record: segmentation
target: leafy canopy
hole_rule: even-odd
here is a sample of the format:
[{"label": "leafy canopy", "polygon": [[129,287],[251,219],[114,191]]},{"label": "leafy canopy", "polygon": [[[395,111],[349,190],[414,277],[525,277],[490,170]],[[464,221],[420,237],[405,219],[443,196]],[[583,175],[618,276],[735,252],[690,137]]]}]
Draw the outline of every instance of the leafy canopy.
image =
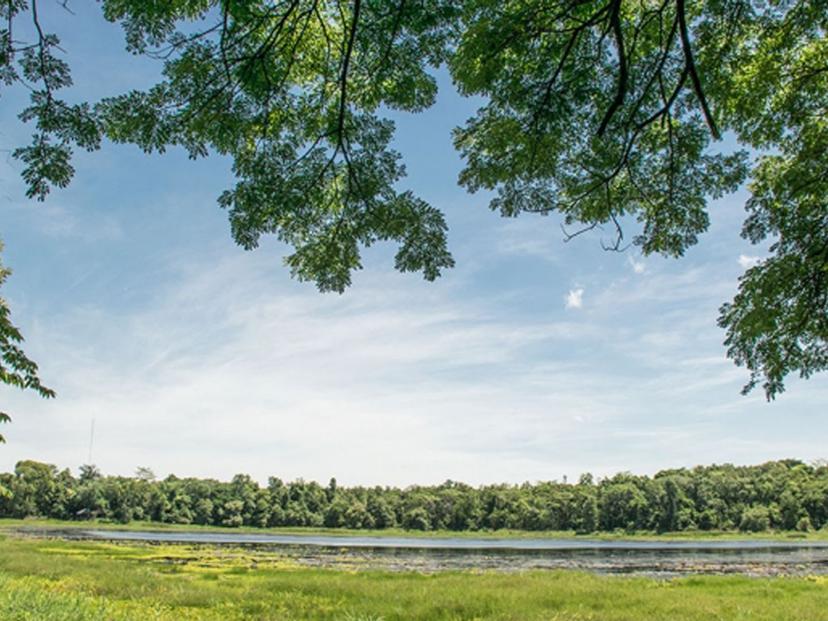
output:
[{"label": "leafy canopy", "polygon": [[[150,89],[117,95],[99,102],[69,105],[57,93],[72,83],[57,37],[41,28],[36,0],[13,0],[0,9],[0,69],[7,86],[24,85],[31,89],[31,103],[20,115],[36,128],[31,145],[17,149],[29,195],[42,200],[53,186],[63,187],[72,179],[72,149],[97,149],[104,137],[154,152],[180,145],[194,158],[220,153],[231,157],[237,182],[218,198],[228,212],[234,239],[245,248],[255,248],[263,234],[274,234],[295,249],[286,261],[295,277],[315,282],[322,291],[344,291],[360,261],[361,248],[383,239],[397,243],[396,268],[433,279],[452,264],[442,212],[399,186],[405,172],[398,153],[388,147],[395,127],[382,110],[422,111],[433,103],[436,91],[433,69],[446,63],[461,94],[482,96],[486,103],[455,134],[455,143],[466,163],[459,182],[471,191],[494,190],[491,207],[505,215],[561,213],[569,238],[601,226],[614,231],[608,249],[625,249],[628,236],[645,254],[682,255],[708,227],[707,203],[747,182],[751,192],[743,236],[755,243],[771,241],[770,256],[741,276],[737,296],[720,309],[729,357],[751,372],[745,392],[761,382],[768,399],[778,395],[791,371],[805,377],[828,368],[828,177],[826,109],[828,102],[828,2],[817,0],[754,2],[743,0],[286,0],[274,2],[247,0],[101,0],[105,17],[123,26],[129,51],[163,62],[163,79]],[[26,16],[33,25],[29,42],[12,36],[12,26]],[[728,131],[742,147],[729,153],[717,142]]]}]

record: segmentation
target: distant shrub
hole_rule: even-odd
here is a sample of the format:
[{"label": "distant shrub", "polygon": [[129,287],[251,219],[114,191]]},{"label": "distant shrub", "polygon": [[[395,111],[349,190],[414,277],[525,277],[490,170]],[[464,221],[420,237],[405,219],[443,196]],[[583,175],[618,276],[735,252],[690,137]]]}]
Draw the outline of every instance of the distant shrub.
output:
[{"label": "distant shrub", "polygon": [[676,520],[675,530],[695,530],[699,527],[694,519],[693,510],[689,508],[683,508],[678,513]]},{"label": "distant shrub", "polygon": [[430,526],[429,513],[423,507],[415,507],[407,512],[404,516],[403,522],[403,526],[408,529],[415,530],[429,530],[431,525]]},{"label": "distant shrub", "polygon": [[797,521],[796,526],[796,530],[802,532],[808,532],[813,530],[812,524],[810,518],[807,516],[803,516]]},{"label": "distant shrub", "polygon": [[720,518],[715,510],[707,508],[699,514],[698,524],[698,528],[702,530],[712,530],[720,527]]},{"label": "distant shrub", "polygon": [[243,525],[243,518],[241,513],[244,508],[244,503],[239,500],[232,500],[224,503],[224,512],[225,514],[222,520],[222,525],[230,527],[238,527]]},{"label": "distant shrub", "polygon": [[764,507],[757,506],[748,508],[743,512],[739,527],[741,531],[750,532],[760,532],[768,530],[770,526],[770,517],[768,509]]}]

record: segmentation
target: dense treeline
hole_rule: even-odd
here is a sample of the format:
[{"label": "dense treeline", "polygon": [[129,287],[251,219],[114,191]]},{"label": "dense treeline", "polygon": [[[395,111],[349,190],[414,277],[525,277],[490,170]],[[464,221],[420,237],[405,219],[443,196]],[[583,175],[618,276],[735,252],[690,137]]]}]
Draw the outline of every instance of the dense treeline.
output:
[{"label": "dense treeline", "polygon": [[236,475],[230,482],[170,476],[158,482],[149,469],[140,468],[134,477],[104,476],[93,466],[82,466],[78,478],[52,465],[31,461],[19,461],[13,473],[0,473],[0,517],[24,518],[33,516],[66,519],[100,518],[124,523],[141,520],[169,523],[226,526],[286,526],[343,527],[360,529],[397,527],[421,530],[464,530],[501,529],[599,531],[632,530],[675,531],[701,529],[760,531],[771,529],[806,531],[828,527],[828,464],[809,465],[793,459],[746,467],[723,465],[662,471],[652,477],[624,473],[597,481],[587,473],[575,484],[547,482],[475,487],[450,481],[437,486],[387,487],[338,487],[334,478],[327,486],[301,480],[288,483],[272,476],[264,488],[245,474]]}]

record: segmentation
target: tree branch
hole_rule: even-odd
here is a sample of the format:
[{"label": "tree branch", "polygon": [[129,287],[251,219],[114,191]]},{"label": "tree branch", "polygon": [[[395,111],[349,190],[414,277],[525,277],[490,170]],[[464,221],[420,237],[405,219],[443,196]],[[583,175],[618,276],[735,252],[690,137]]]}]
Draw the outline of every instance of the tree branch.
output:
[{"label": "tree branch", "polygon": [[603,118],[597,133],[599,137],[603,136],[613,116],[621,106],[625,98],[628,86],[628,73],[627,62],[620,17],[620,12],[622,0],[613,0],[610,16],[610,24],[615,41],[618,57],[619,69],[617,90],[614,100],[606,112]]},{"label": "tree branch", "polygon": [[707,102],[695,64],[686,19],[685,0],[676,0],[676,5],[680,34],[685,60],[686,68],[689,73],[695,93],[700,103],[707,124],[713,137],[718,140],[721,136]]}]

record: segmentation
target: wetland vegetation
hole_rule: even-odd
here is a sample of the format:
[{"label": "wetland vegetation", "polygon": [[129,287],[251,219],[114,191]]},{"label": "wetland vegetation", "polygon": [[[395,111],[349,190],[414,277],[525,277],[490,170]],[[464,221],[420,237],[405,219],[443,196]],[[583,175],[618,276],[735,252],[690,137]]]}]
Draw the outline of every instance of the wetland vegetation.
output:
[{"label": "wetland vegetation", "polygon": [[433,573],[310,568],[279,552],[233,547],[174,545],[123,544],[21,538],[6,531],[0,534],[0,618],[46,621],[121,621],[137,619],[173,620],[316,619],[351,621],[390,621],[398,619],[485,619],[583,621],[629,621],[643,619],[669,619],[676,621],[717,619],[763,621],[828,619],[828,579],[823,577],[775,578],[749,578],[741,576],[702,576],[665,580],[640,577],[610,577],[570,571],[526,571],[515,573],[453,571]]},{"label": "wetland vegetation", "polygon": [[420,536],[348,536],[307,533],[215,531],[204,529],[137,530],[87,527],[61,528],[55,525],[27,526],[14,529],[16,535],[64,540],[167,545],[211,546],[226,549],[235,547],[264,552],[275,552],[304,566],[346,569],[375,569],[432,573],[451,570],[514,572],[538,569],[573,569],[602,573],[670,577],[692,574],[739,574],[751,576],[803,576],[828,574],[828,542],[807,540],[729,539],[669,539],[655,540],[639,537],[624,539],[575,537],[561,538]]}]

